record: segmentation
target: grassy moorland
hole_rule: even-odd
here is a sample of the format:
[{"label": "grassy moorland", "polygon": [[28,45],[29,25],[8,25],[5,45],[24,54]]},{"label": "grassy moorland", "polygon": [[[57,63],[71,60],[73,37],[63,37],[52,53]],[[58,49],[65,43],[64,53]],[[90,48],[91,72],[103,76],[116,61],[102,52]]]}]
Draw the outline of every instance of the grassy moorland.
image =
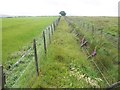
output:
[{"label": "grassy moorland", "polygon": [[98,16],[94,17],[96,16],[86,17],[88,16],[84,17],[78,17],[80,16],[76,17],[72,16],[74,17],[69,17],[70,19],[76,23],[78,24],[76,25],[80,25],[80,23],[83,23],[81,22],[86,23],[88,23],[84,26],[88,25],[86,26],[91,27],[89,26],[94,25],[96,28],[97,29],[103,28],[103,32],[107,34],[112,36],[116,36],[117,38],[118,34],[118,18],[116,17],[101,17],[103,16],[99,17],[101,16],[96,17]]},{"label": "grassy moorland", "polygon": [[[8,74],[7,87],[20,88],[96,88],[94,87],[100,88],[107,87],[108,85],[103,77],[97,69],[95,65],[91,62],[92,60],[93,59],[88,59],[88,56],[83,48],[80,47],[80,42],[83,36],[84,36],[88,43],[88,50],[91,54],[96,46],[97,47],[96,49],[97,55],[93,58],[99,68],[104,75],[105,79],[106,78],[110,85],[118,80],[118,61],[117,59],[118,51],[116,47],[113,47],[114,45],[116,46],[115,43],[111,43],[112,40],[110,41],[107,39],[105,34],[101,35],[99,30],[95,29],[94,35],[92,32],[91,34],[92,30],[91,27],[83,26],[82,22],[87,23],[85,22],[90,23],[88,19],[92,20],[91,18],[84,20],[80,23],[78,22],[82,20],[78,16],[76,20],[74,17],[70,18],[67,20],[71,21],[71,25],[67,22],[65,18],[62,17],[57,27],[56,26],[56,30],[51,38],[52,40],[51,44],[49,43],[49,39],[47,39],[47,53],[45,56],[43,46],[43,39],[42,42],[38,42],[37,50],[38,56],[39,76],[36,76],[36,72],[34,63],[33,52],[29,53],[26,57],[24,61],[14,68],[13,71],[8,71],[7,74]],[[46,38],[49,38],[46,34]],[[112,35],[110,36],[117,37],[113,35]],[[106,22],[102,21],[100,21],[104,23]],[[115,26],[116,25],[113,21],[112,24],[113,22]],[[106,24],[105,27],[107,28]],[[108,25],[111,27],[113,26]],[[106,31],[106,29],[103,30]],[[48,34],[48,32],[45,33]]]},{"label": "grassy moorland", "polygon": [[[39,88],[55,87],[53,88],[60,87],[79,88],[102,87],[100,88],[106,87],[111,84],[117,82],[118,78],[118,66],[117,61],[118,63],[117,56],[118,55],[117,53],[118,51],[116,47],[114,47],[110,40],[109,42],[106,37],[103,35],[101,39],[101,34],[97,30],[94,36],[94,38],[90,31],[84,29],[86,28],[78,27],[78,24],[74,25],[77,21],[78,19],[73,23],[73,27],[68,27],[68,26],[64,19],[62,18],[56,30],[52,39],[52,42],[48,49],[47,57],[41,60],[40,73],[41,73],[36,82],[33,86],[35,89],[35,87]],[[80,40],[84,35],[89,44],[88,50],[91,54],[94,49],[97,45],[97,54],[94,58],[94,61],[102,72],[102,73],[107,80],[107,83],[96,67],[91,61],[91,59],[87,59],[88,56],[86,54],[80,47]],[[110,22],[114,20],[115,22],[111,22],[115,24],[116,26],[116,20],[113,19],[108,22]],[[117,34],[116,31],[117,28],[116,27],[114,32]],[[75,33],[74,29],[76,29],[76,32],[78,33]],[[104,20],[104,16],[103,19],[101,20]],[[108,25],[111,27],[113,26]],[[115,43],[113,44],[116,46]],[[106,28],[105,31],[107,31]],[[78,36],[76,35],[79,34]]]},{"label": "grassy moorland", "polygon": [[[72,17],[68,19],[72,21],[72,28],[75,29],[78,34],[79,34],[78,37],[81,40],[84,36],[85,38],[86,39],[88,43],[88,47],[87,47],[89,52],[92,53],[96,46],[96,48],[97,54],[94,59],[98,66],[105,76],[110,84],[111,84],[117,81],[118,79],[118,67],[119,63],[118,58],[118,39],[117,35],[118,37],[117,28],[118,28],[117,23],[117,18],[115,17],[85,17],[87,18],[83,17],[84,18],[80,17],[73,17],[72,19]],[[100,27],[104,28],[102,34],[101,31],[99,29]],[[109,33],[113,31],[113,32],[115,33],[111,34]],[[93,30],[92,25],[94,25],[94,29]],[[108,28],[112,28],[110,29],[108,31]],[[103,24],[100,23],[102,22]],[[113,30],[111,29],[114,28]],[[106,21],[107,19],[107,23]]]},{"label": "grassy moorland", "polygon": [[[41,32],[46,28],[46,26],[50,25],[56,18],[57,17],[20,17],[18,18],[3,18],[2,21],[2,47],[3,45],[2,50],[3,55],[2,62],[4,66],[6,62],[7,63],[12,63],[16,62],[12,59],[20,56],[21,56],[22,52],[21,49],[22,50],[25,46],[30,45],[30,43],[33,39],[34,38],[40,36]],[[21,51],[21,52],[17,54],[18,51]]]},{"label": "grassy moorland", "polygon": [[82,52],[79,42],[76,40],[76,36],[72,33],[71,34],[71,29],[65,21],[64,18],[62,18],[53,36],[52,41],[52,42],[48,48],[48,50],[46,58],[42,59],[41,58],[40,71],[40,75],[36,81],[36,83],[31,87],[36,88],[48,88],[52,87],[57,88],[57,87],[62,88],[82,88],[99,87],[104,86],[104,80],[102,80],[99,74],[92,64],[88,61],[86,56],[85,53]]}]

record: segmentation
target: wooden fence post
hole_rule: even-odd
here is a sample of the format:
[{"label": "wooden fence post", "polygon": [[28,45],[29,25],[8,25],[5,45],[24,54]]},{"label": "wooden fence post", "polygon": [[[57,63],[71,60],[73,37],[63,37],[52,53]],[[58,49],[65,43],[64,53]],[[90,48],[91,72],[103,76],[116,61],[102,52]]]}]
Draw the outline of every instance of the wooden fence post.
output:
[{"label": "wooden fence post", "polygon": [[54,25],[55,28],[56,26],[57,20],[55,20]]},{"label": "wooden fence post", "polygon": [[55,28],[54,23],[52,24],[53,28],[53,34],[55,30]]},{"label": "wooden fence post", "polygon": [[94,25],[92,25],[92,36],[94,36]]},{"label": "wooden fence post", "polygon": [[43,30],[43,36],[44,42],[44,46],[45,56],[47,52],[46,44],[46,40],[45,33]]},{"label": "wooden fence post", "polygon": [[46,46],[47,48],[47,44],[50,43],[48,41],[49,37],[49,33],[48,26],[45,30],[45,34],[46,38],[45,37],[46,41]]},{"label": "wooden fence post", "polygon": [[53,25],[51,25],[51,26],[52,36],[53,34]]},{"label": "wooden fence post", "polygon": [[4,88],[5,80],[5,74],[3,72],[3,67],[4,66],[0,65],[0,90]]},{"label": "wooden fence post", "polygon": [[37,76],[39,76],[38,63],[37,51],[36,46],[36,40],[34,38],[33,43],[34,55],[35,59],[35,63]]},{"label": "wooden fence post", "polygon": [[57,23],[58,26],[59,19],[58,17],[56,24]]},{"label": "wooden fence post", "polygon": [[101,39],[102,41],[103,33],[103,28],[101,28]]},{"label": "wooden fence post", "polygon": [[55,22],[53,22],[53,29],[55,32]]},{"label": "wooden fence post", "polygon": [[45,30],[46,33],[45,33],[47,37],[48,31],[48,26]]},{"label": "wooden fence post", "polygon": [[56,20],[54,23],[54,28],[56,31]]},{"label": "wooden fence post", "polygon": [[48,28],[49,32],[49,43],[51,43],[51,32],[50,27]]}]

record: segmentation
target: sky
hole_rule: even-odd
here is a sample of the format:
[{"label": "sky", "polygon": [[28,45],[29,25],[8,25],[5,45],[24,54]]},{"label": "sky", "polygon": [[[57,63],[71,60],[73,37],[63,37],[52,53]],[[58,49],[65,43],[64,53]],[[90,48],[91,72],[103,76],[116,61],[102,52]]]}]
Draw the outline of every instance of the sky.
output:
[{"label": "sky", "polygon": [[59,15],[60,10],[61,11],[64,11],[68,14],[66,15],[79,16],[118,16],[118,4],[119,0],[0,0],[0,15],[14,15],[18,16],[20,15],[29,16],[27,15],[31,16],[35,16],[52,15]]}]

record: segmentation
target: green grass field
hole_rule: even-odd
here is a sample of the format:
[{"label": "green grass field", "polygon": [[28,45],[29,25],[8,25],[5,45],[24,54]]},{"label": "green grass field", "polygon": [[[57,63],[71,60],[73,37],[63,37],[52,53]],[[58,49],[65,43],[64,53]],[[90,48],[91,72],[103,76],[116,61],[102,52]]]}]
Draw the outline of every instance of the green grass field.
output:
[{"label": "green grass field", "polygon": [[[21,63],[12,70],[10,71],[6,71],[6,73],[9,77],[8,78],[7,87],[12,88],[10,87],[17,88],[92,88],[96,87],[98,88],[102,87],[107,87],[108,85],[95,66],[91,61],[91,59],[86,59],[89,57],[88,56],[84,50],[80,47],[80,41],[84,35],[86,37],[85,38],[88,42],[88,50],[91,54],[93,50],[97,45],[97,54],[94,58],[94,60],[108,81],[110,85],[116,82],[118,78],[118,65],[117,63],[118,61],[116,57],[118,56],[118,49],[112,45],[115,45],[116,47],[116,43],[111,42],[115,39],[108,40],[107,35],[113,36],[115,38],[117,38],[117,19],[112,17],[66,17],[72,22],[71,26],[65,21],[64,17],[62,17],[52,37],[51,38],[51,43],[49,43],[48,34],[48,29],[46,34],[47,44],[47,55],[44,54],[43,41],[37,43],[37,47],[39,72],[40,73],[38,77],[36,75],[34,60],[33,55],[33,51],[27,55]],[[14,53],[18,52],[21,53],[24,51],[26,51],[27,47],[24,47],[31,45],[31,40],[32,42],[33,38],[38,38],[45,27],[52,23],[56,18],[57,17],[28,17],[24,18],[7,18],[3,19],[3,32],[2,30],[3,35],[3,54],[6,53],[7,58],[3,55],[6,61],[2,62],[5,64],[11,60],[12,63],[16,54]],[[104,33],[109,33],[107,34],[103,34],[102,38],[99,30],[95,28],[95,32],[93,36],[91,28],[87,28],[87,26],[84,27],[80,24],[83,22],[89,24],[94,24],[96,27],[101,28],[99,27],[104,27]],[[5,37],[9,35],[9,38]],[[10,50],[6,48],[10,47]],[[10,22],[15,22],[13,23],[8,23]],[[26,71],[23,73],[24,69]],[[4,42],[5,40],[8,42]],[[11,43],[11,41],[13,42],[15,43]],[[9,50],[9,52],[7,51],[5,50]],[[12,28],[11,30],[9,29]]]},{"label": "green grass field", "polygon": [[[25,45],[26,46],[29,45],[32,41],[33,39],[40,36],[42,31],[56,19],[56,17],[21,17],[17,18],[3,18],[2,21],[2,57],[3,55],[2,62],[4,66],[6,64],[4,63],[11,62],[12,58],[16,57],[15,54],[19,51],[23,49]],[[12,61],[13,64],[16,61]]]},{"label": "green grass field", "polygon": [[[108,86],[106,82],[97,69],[90,59],[87,59],[88,56],[83,51],[80,47],[80,44],[79,37],[76,37],[75,33],[71,32],[72,30],[76,29],[79,34],[81,35],[80,38],[84,34],[89,43],[89,52],[93,52],[92,51],[96,45],[98,46],[97,51],[97,55],[94,59],[94,60],[102,72],[109,83],[110,85],[118,80],[118,65],[114,63],[118,61],[119,60],[112,58],[115,57],[117,54],[117,48],[116,48],[112,46],[110,40],[109,42],[105,36],[104,35],[101,41],[100,34],[99,34],[96,33],[95,38],[94,40],[92,34],[91,36],[91,31],[84,30],[86,29],[84,28],[78,28],[78,26],[76,25],[72,28],[68,27],[67,24],[63,18],[62,18],[53,37],[52,42],[53,43],[49,46],[48,51],[47,57],[41,60],[40,76],[36,82],[33,86],[33,87],[42,88],[54,87],[55,88],[59,87],[64,88],[62,87],[69,88],[85,88],[102,87],[106,87]],[[108,21],[111,23],[114,23],[115,26],[116,24],[116,18],[113,19]],[[73,25],[79,19],[75,19]],[[102,22],[106,21],[103,16]],[[89,80],[91,81],[87,82],[87,78],[91,79]],[[116,29],[115,27],[115,33],[117,30]],[[115,22],[111,22],[114,20]],[[108,25],[111,27],[113,26]],[[95,19],[92,20],[95,21]]]},{"label": "green grass field", "polygon": [[[97,53],[96,58],[95,56],[94,60],[97,64],[101,71],[103,72],[109,83],[112,83],[118,80],[118,61],[119,63],[118,58],[118,39],[117,35],[118,37],[117,28],[118,28],[117,23],[117,17],[82,17],[84,18],[80,17],[77,17],[77,20],[76,17],[71,18],[72,21],[73,19],[73,24],[72,22],[73,28],[77,30],[77,33],[79,33],[78,37],[81,39],[82,39],[83,35],[88,42],[88,50],[91,54],[96,46],[97,47],[96,49]],[[91,24],[93,25],[94,24],[94,31],[92,34],[92,30],[91,26],[87,27],[88,23],[89,25]],[[102,25],[103,29],[104,27],[102,35],[98,28],[101,27]],[[112,32],[113,31],[115,35],[113,35],[109,33],[108,32]],[[114,28],[113,30],[111,29],[108,30],[108,28]],[[89,21],[90,19],[91,21],[91,22]],[[103,24],[100,23],[103,22]],[[81,20],[82,19],[83,19],[85,20]],[[107,18],[107,23],[106,21]],[[84,22],[84,27],[83,25]],[[79,22],[81,21],[81,23]],[[106,33],[107,31],[107,34]]]},{"label": "green grass field", "polygon": [[97,17],[93,16],[94,17],[90,16],[92,17],[87,16],[89,17],[85,16],[87,17],[81,17],[77,16],[79,17],[68,17],[71,18],[75,23],[79,24],[78,25],[82,22],[89,24],[89,26],[92,25],[94,25],[96,28],[97,29],[103,28],[103,32],[104,32],[112,36],[118,36],[118,28],[117,30],[118,26],[118,18],[116,17],[105,17],[95,16]]},{"label": "green grass field", "polygon": [[[80,48],[80,46],[76,40],[76,38],[74,34],[70,33],[71,28],[69,27],[68,26],[63,17],[60,22],[58,27],[57,27],[52,39],[52,43],[50,45],[48,49],[47,57],[41,60],[40,71],[40,75],[37,80],[35,84],[34,83],[33,88],[44,88],[42,87],[47,88],[53,87],[55,88],[59,87],[60,88],[79,88],[84,87],[82,88],[93,87],[99,87],[97,80],[96,79],[101,77],[97,74],[97,72],[90,63],[90,62],[87,61],[87,58]],[[85,80],[89,79],[87,78],[88,76],[91,80],[89,81],[92,82],[92,80],[94,84],[97,84],[92,86],[93,85],[89,83]],[[99,83],[102,84],[100,81]],[[85,77],[82,76],[86,75],[85,76]]]}]

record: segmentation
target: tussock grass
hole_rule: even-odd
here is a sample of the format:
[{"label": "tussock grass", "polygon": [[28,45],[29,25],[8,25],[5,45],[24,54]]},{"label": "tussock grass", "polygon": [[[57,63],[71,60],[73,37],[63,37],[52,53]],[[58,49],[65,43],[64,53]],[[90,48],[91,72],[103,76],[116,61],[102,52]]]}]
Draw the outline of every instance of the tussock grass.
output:
[{"label": "tussock grass", "polygon": [[[43,58],[45,59],[41,59],[40,69],[40,73],[41,73],[36,82],[32,87],[35,88],[48,88],[52,87],[57,88],[57,87],[66,88],[77,88],[94,87],[98,87],[96,86],[92,86],[86,81],[84,77],[81,80],[77,79],[79,76],[84,74],[88,77],[92,78],[93,79],[98,78],[99,76],[97,72],[87,59],[86,55],[84,54],[80,48],[80,46],[77,41],[75,36],[71,33],[70,32],[70,26],[69,28],[66,22],[65,22],[63,18],[62,18],[52,38],[52,43],[49,45],[47,55],[47,56]],[[76,75],[71,75],[71,73],[70,73],[74,68],[77,74],[78,72],[79,74],[80,75],[73,73]],[[105,82],[100,82],[99,85],[100,86]]]},{"label": "tussock grass", "polygon": [[[76,30],[81,36],[80,35],[81,39],[84,35],[85,37],[85,38],[88,42],[89,47],[88,49],[91,54],[96,46],[97,46],[97,54],[94,59],[97,64],[109,82],[111,84],[118,81],[118,65],[114,63],[117,62],[118,62],[118,50],[117,50],[118,48],[113,47],[118,45],[115,44],[118,42],[114,43],[114,39],[115,38],[117,37],[117,20],[116,18],[104,17],[77,17],[77,20],[75,17],[70,19],[73,19],[74,23],[72,23],[72,27],[76,29]],[[110,40],[109,40],[105,37],[108,35],[103,34],[101,39],[101,36],[100,31],[98,31],[98,28],[102,26],[100,25],[102,25],[104,29],[103,33],[110,32],[111,32],[111,28],[115,26],[114,31],[112,31],[116,33],[115,37],[111,37],[114,38]],[[79,24],[83,23],[81,22],[87,22],[85,23],[91,24],[91,23],[95,25],[96,26],[98,27],[96,28],[95,29],[94,34],[92,34],[92,32],[91,28],[86,28],[86,25],[84,28]],[[101,24],[102,22],[103,24],[103,25]],[[81,26],[79,27],[78,27],[79,25]],[[107,29],[110,28],[110,30]],[[107,23],[106,21],[107,19]],[[79,23],[80,21],[81,23]]]}]

